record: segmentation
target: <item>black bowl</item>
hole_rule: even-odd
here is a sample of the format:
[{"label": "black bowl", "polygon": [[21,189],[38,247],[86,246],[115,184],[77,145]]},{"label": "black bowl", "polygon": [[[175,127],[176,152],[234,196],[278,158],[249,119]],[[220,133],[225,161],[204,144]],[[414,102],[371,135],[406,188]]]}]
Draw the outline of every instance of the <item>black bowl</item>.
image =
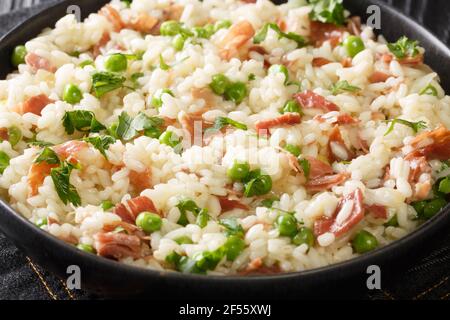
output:
[{"label": "black bowl", "polygon": [[[230,276],[225,277],[188,275],[171,272],[159,272],[133,267],[85,253],[59,240],[38,228],[16,212],[4,201],[0,201],[0,230],[36,262],[64,279],[68,277],[67,268],[72,265],[80,266],[82,288],[105,295],[127,297],[179,298],[188,299],[199,297],[212,299],[221,297],[242,298],[297,298],[330,297],[341,298],[356,295],[363,290],[367,290],[366,281],[368,277],[367,268],[372,265],[380,266],[382,274],[382,284],[429,251],[431,242],[439,239],[442,231],[450,222],[449,207],[428,221],[421,227],[405,237],[389,245],[354,259],[326,267],[302,272],[265,276],[240,277]],[[346,1],[346,6],[353,14],[367,17],[366,10],[369,5],[376,4],[381,8],[381,25],[383,34],[390,40],[394,40],[403,35],[419,40],[427,50],[426,61],[430,66],[439,72],[444,90],[450,91],[450,51],[434,36],[415,22],[378,1],[361,0]],[[60,3],[34,16],[2,38],[0,42],[0,61],[9,61],[13,48],[36,36],[43,28],[54,26],[55,22],[65,14],[69,5],[79,5],[83,17],[98,10],[108,0],[71,0]],[[0,72],[0,79],[4,77],[14,69],[3,62]]]}]

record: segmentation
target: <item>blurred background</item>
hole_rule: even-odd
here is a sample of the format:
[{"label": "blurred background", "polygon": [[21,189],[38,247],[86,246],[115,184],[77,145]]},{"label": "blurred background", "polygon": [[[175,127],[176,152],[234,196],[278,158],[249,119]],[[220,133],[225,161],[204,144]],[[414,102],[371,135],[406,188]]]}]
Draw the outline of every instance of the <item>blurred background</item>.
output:
[{"label": "blurred background", "polygon": [[[7,299],[36,299],[40,300],[77,299],[89,299],[102,298],[83,291],[71,291],[65,286],[64,282],[37,265],[28,257],[24,255],[0,233],[0,300]],[[383,283],[383,289],[366,293],[357,298],[366,299],[382,299],[386,300],[409,299],[419,300],[426,299],[433,299],[450,300],[450,270],[448,266],[450,262],[450,233],[439,245],[430,247],[430,254],[402,274],[390,284]],[[450,0],[378,0],[382,2],[386,2],[414,19],[434,33],[437,37],[450,46]],[[0,37],[13,27],[44,8],[62,0],[0,0]]]}]

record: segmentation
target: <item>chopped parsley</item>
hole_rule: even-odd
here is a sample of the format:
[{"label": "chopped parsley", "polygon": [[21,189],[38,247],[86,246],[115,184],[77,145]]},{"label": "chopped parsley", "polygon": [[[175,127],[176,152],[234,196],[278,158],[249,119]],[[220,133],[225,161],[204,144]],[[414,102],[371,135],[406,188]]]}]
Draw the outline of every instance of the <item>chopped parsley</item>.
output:
[{"label": "chopped parsley", "polygon": [[63,118],[63,125],[67,134],[74,134],[75,130],[86,133],[93,132],[98,132],[107,128],[97,120],[93,112],[84,110],[76,110],[74,111],[70,111],[66,112]]},{"label": "chopped parsley", "polygon": [[206,132],[210,133],[211,132],[215,132],[219,131],[226,126],[230,125],[231,126],[241,130],[246,130],[248,129],[246,125],[242,123],[238,122],[227,117],[218,117],[215,121],[213,127],[207,129]]},{"label": "chopped parsley", "polygon": [[160,69],[161,69],[165,71],[169,70],[171,68],[164,60],[163,56],[161,54],[159,55],[160,67],[159,65]]},{"label": "chopped parsley", "polygon": [[220,220],[219,224],[225,228],[226,230],[226,236],[234,236],[243,237],[244,235],[244,230],[241,224],[240,225],[236,218],[226,218]]},{"label": "chopped parsley", "polygon": [[419,54],[418,45],[418,41],[414,41],[409,39],[405,36],[403,36],[396,42],[387,44],[389,50],[394,54],[396,58],[401,59],[409,57],[413,57]]},{"label": "chopped parsley", "polygon": [[73,169],[76,168],[73,164],[67,162],[63,162],[60,167],[52,168],[50,174],[53,182],[55,186],[56,191],[59,197],[64,204],[72,203],[75,206],[81,206],[81,199],[76,189],[70,182],[70,175]]},{"label": "chopped parsley", "polygon": [[402,119],[397,118],[392,120],[386,121],[389,123],[390,121],[390,125],[384,136],[388,135],[394,130],[395,124],[401,124],[409,127],[415,132],[413,133],[418,133],[420,129],[426,129],[427,127],[426,123],[424,121],[412,122]]},{"label": "chopped parsley", "polygon": [[276,32],[278,35],[280,39],[284,38],[295,41],[296,42],[298,47],[304,47],[307,43],[305,39],[301,36],[295,33],[291,32],[286,33],[282,32],[277,24],[273,23],[266,23],[262,29],[254,36],[253,41],[256,45],[261,43],[266,39],[269,28]]},{"label": "chopped parsley", "polygon": [[331,23],[337,25],[344,25],[345,21],[345,16],[344,11],[343,0],[309,0],[309,2],[313,7],[309,15],[310,19],[314,21],[318,21],[324,23]]},{"label": "chopped parsley", "polygon": [[421,95],[427,95],[438,96],[438,92],[437,90],[433,85],[429,84],[429,85],[422,89],[419,93]]},{"label": "chopped parsley", "polygon": [[114,137],[106,135],[102,135],[102,136],[89,137],[82,139],[85,141],[89,143],[93,146],[106,158],[107,158],[106,153],[110,145],[116,142],[116,140]]},{"label": "chopped parsley", "polygon": [[149,117],[143,113],[139,113],[134,119],[125,112],[122,112],[118,119],[119,121],[116,129],[115,130],[115,136],[126,141],[135,138],[140,132],[144,131],[144,134],[153,138],[158,138],[162,132],[161,128],[164,124],[164,120],[158,117]]},{"label": "chopped parsley", "polygon": [[307,179],[309,178],[311,166],[309,161],[307,159],[303,158],[301,159],[299,159],[298,162],[300,165],[302,169],[304,175]]},{"label": "chopped parsley", "polygon": [[40,163],[45,162],[49,164],[60,164],[60,160],[57,154],[51,148],[47,147],[45,147],[41,152],[34,162],[36,163]]},{"label": "chopped parsley", "polygon": [[107,93],[123,87],[126,78],[122,76],[109,72],[96,72],[92,77],[93,89],[95,94],[99,99]]},{"label": "chopped parsley", "polygon": [[346,80],[342,80],[344,81],[339,81],[331,86],[331,91],[334,96],[344,91],[351,92],[357,92],[361,90],[362,89],[356,86],[350,85],[348,81]]}]

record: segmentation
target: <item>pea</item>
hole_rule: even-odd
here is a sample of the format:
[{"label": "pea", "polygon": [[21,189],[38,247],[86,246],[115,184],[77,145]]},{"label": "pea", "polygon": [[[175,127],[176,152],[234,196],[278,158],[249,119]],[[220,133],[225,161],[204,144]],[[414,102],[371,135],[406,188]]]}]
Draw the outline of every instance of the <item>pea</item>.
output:
[{"label": "pea", "polygon": [[222,74],[217,74],[212,77],[212,81],[210,85],[209,85],[213,92],[218,95],[222,95],[226,92],[225,91],[231,84],[230,80],[224,75]]},{"label": "pea", "polygon": [[76,85],[72,84],[67,84],[69,85],[66,85],[64,90],[63,93],[63,100],[68,103],[73,104],[79,103],[82,99],[83,95],[81,91]]},{"label": "pea", "polygon": [[236,181],[241,181],[247,177],[250,171],[250,167],[248,163],[240,163],[236,161],[235,161],[232,167],[227,170],[227,175],[231,180]]},{"label": "pea", "polygon": [[231,21],[227,20],[220,20],[222,21],[217,21],[214,26],[214,32],[216,32],[220,30],[221,29],[229,28],[232,24]]},{"label": "pea", "polygon": [[212,35],[214,32],[214,26],[210,24],[207,25],[203,27],[195,27],[194,30],[195,35],[199,38],[209,39]]},{"label": "pea", "polygon": [[154,213],[148,212],[142,212],[137,216],[136,221],[136,225],[142,229],[142,230],[148,234],[160,230],[162,225],[162,220],[160,216]]},{"label": "pea", "polygon": [[299,105],[297,101],[293,100],[288,100],[290,101],[287,101],[280,111],[280,113],[284,114],[285,113],[301,113],[300,105]]},{"label": "pea", "polygon": [[360,230],[362,231],[358,232],[352,241],[352,245],[355,251],[356,252],[361,254],[364,253],[368,252],[375,249],[378,245],[378,241],[375,236],[370,233],[370,232],[364,230]]},{"label": "pea", "polygon": [[182,256],[179,260],[178,265],[177,263],[177,268],[180,272],[185,273],[203,274],[206,272],[205,271],[197,267],[197,261],[193,259],[191,259],[185,256]]},{"label": "pea", "polygon": [[422,216],[426,205],[427,205],[427,201],[419,201],[411,203],[411,204],[415,210],[417,214],[418,217],[420,217]]},{"label": "pea", "polygon": [[247,88],[245,83],[241,82],[235,82],[226,88],[224,96],[226,100],[229,100],[234,102],[237,104],[241,103],[247,95]]},{"label": "pea", "polygon": [[173,148],[175,148],[180,142],[179,138],[176,134],[171,131],[164,131],[159,138],[160,143],[163,144],[167,145]]},{"label": "pea", "polygon": [[95,254],[96,252],[96,251],[93,247],[93,246],[86,244],[79,244],[78,243],[77,248],[88,253],[90,253]]},{"label": "pea", "polygon": [[397,227],[399,226],[398,221],[397,214],[393,215],[384,225],[385,227],[389,227],[389,226],[393,227]]},{"label": "pea", "polygon": [[183,29],[181,24],[180,23],[176,21],[170,20],[171,21],[166,21],[161,24],[160,29],[160,34],[163,36],[174,36],[178,34],[182,33]]},{"label": "pea", "polygon": [[282,213],[284,214],[279,215],[276,221],[276,225],[278,229],[280,236],[294,237],[297,233],[297,221],[295,217],[291,214],[287,213]]},{"label": "pea", "polygon": [[13,51],[13,53],[11,57],[11,63],[15,66],[17,67],[18,66],[21,64],[25,63],[25,58],[27,54],[26,46],[20,45],[16,47],[15,47]]},{"label": "pea", "polygon": [[225,244],[224,245],[224,249],[226,253],[227,259],[229,261],[234,261],[241,253],[244,250],[245,246],[245,241],[239,237],[235,236],[229,236]]},{"label": "pea", "polygon": [[223,250],[219,249],[218,250],[212,251],[205,251],[197,255],[194,259],[196,263],[197,268],[203,271],[212,270],[214,270],[217,266],[224,256],[224,254]]},{"label": "pea", "polygon": [[433,200],[426,204],[424,208],[423,214],[421,217],[427,220],[431,218],[435,215],[443,208],[446,206],[447,202],[446,200],[441,198],[438,198]]},{"label": "pea", "polygon": [[181,255],[180,255],[174,251],[166,256],[165,261],[168,263],[175,265],[175,266],[178,265],[179,262],[181,258]]},{"label": "pea", "polygon": [[173,240],[177,243],[181,245],[184,244],[192,244],[193,242],[191,238],[187,236],[183,236],[179,237]]},{"label": "pea", "polygon": [[105,62],[105,67],[108,71],[113,72],[122,72],[127,70],[128,64],[127,58],[124,54],[118,53],[117,54],[113,54],[108,57]]},{"label": "pea", "polygon": [[450,192],[450,176],[448,176],[440,181],[439,184],[438,191],[445,194],[449,194]]},{"label": "pea", "polygon": [[176,51],[180,51],[183,50],[186,39],[184,35],[180,34],[179,34],[175,36],[172,41],[172,45]]},{"label": "pea", "polygon": [[297,157],[300,156],[301,152],[301,148],[295,145],[290,144],[286,144],[284,148],[287,151]]},{"label": "pea", "polygon": [[158,109],[163,106],[162,95],[164,94],[168,94],[172,96],[174,96],[173,92],[169,89],[166,88],[166,89],[159,90],[152,98],[151,103],[151,105]]},{"label": "pea", "polygon": [[285,82],[286,84],[289,80],[289,74],[288,70],[286,66],[282,65],[275,64],[270,67],[268,71],[269,71],[270,74],[275,74],[280,73],[284,74],[285,78],[284,84]]},{"label": "pea", "polygon": [[207,214],[207,210],[203,209],[202,209],[197,216],[196,223],[196,224],[202,228],[206,227],[207,224],[210,219],[210,217],[208,213]]},{"label": "pea", "polygon": [[22,137],[22,133],[21,131],[18,127],[14,126],[13,126],[8,129],[8,140],[12,147],[13,147],[18,144],[21,141]]},{"label": "pea", "polygon": [[344,42],[344,45],[347,51],[348,55],[352,58],[365,49],[365,47],[364,43],[360,37],[354,36],[348,36]]},{"label": "pea", "polygon": [[39,218],[35,223],[36,226],[40,228],[41,228],[46,225],[48,224],[48,219],[46,218]]},{"label": "pea", "polygon": [[5,153],[6,152],[0,150],[0,174],[4,174],[3,173],[9,165],[10,163],[10,159],[9,155]]},{"label": "pea", "polygon": [[306,244],[310,249],[314,244],[314,236],[313,232],[310,228],[306,227],[301,227],[296,235],[293,237],[292,242],[297,246],[304,244]]},{"label": "pea", "polygon": [[266,175],[262,175],[249,181],[245,186],[244,195],[247,197],[258,196],[266,194],[272,189],[272,180],[270,176]]},{"label": "pea", "polygon": [[106,200],[101,203],[102,210],[106,211],[114,207],[114,205],[111,201],[107,200]]}]

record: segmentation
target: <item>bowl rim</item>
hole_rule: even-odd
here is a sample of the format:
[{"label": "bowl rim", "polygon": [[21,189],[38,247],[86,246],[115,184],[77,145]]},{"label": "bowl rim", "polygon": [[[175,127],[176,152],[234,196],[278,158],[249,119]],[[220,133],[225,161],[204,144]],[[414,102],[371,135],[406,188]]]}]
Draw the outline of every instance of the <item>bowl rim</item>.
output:
[{"label": "bowl rim", "polygon": [[[450,203],[439,213],[405,236],[375,250],[365,254],[340,262],[316,268],[299,271],[294,271],[268,275],[252,275],[248,276],[236,275],[206,275],[188,274],[166,270],[155,270],[127,264],[84,252],[39,228],[21,214],[15,211],[6,200],[0,198],[0,216],[6,214],[13,224],[19,227],[24,231],[32,232],[38,237],[66,252],[75,260],[84,261],[92,265],[96,265],[100,268],[112,268],[116,271],[121,271],[150,278],[156,276],[172,278],[179,281],[225,282],[232,283],[237,282],[274,281],[287,280],[295,278],[308,278],[340,271],[340,277],[344,277],[358,266],[367,266],[373,264],[382,257],[393,256],[397,251],[405,248],[420,240],[430,236],[433,231],[444,228],[446,224],[450,224]],[[441,42],[434,34],[411,18],[396,10],[389,5],[375,0],[357,0],[365,3],[376,4],[393,16],[399,16],[415,28],[415,33],[421,34],[438,46],[437,50],[442,52],[450,61],[450,49]],[[15,37],[15,33],[26,28],[28,24],[41,17],[52,15],[52,10],[66,6],[74,0],[64,0],[37,12],[20,24],[14,27],[0,38],[0,49],[5,50],[2,46],[5,41]],[[4,227],[0,223],[0,229],[6,233]]]}]

